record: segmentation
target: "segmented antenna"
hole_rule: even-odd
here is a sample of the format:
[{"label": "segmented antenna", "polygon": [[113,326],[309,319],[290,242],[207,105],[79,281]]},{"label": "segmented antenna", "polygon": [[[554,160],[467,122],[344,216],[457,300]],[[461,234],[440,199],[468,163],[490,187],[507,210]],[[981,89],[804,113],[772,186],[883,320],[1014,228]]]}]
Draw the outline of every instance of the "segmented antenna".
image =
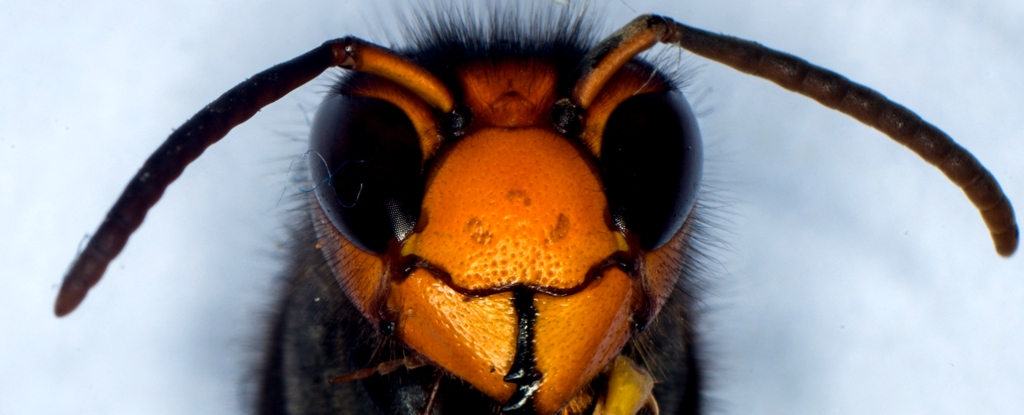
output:
[{"label": "segmented antenna", "polygon": [[990,232],[997,252],[1003,256],[1013,255],[1019,243],[1019,232],[1012,206],[993,175],[972,155],[943,132],[908,109],[877,92],[831,71],[814,65],[798,57],[764,47],[758,43],[694,28],[657,15],[645,15],[637,18],[600,43],[584,58],[583,73],[573,91],[573,102],[580,107],[587,108],[605,84],[619,68],[639,53],[659,42],[678,46],[695,54],[723,64],[742,72],[769,80],[787,89],[811,98],[828,107],[848,115],[878,130],[911,150],[944,173],[953,183],[960,187],[979,211]]},{"label": "segmented antenna", "polygon": [[229,90],[192,117],[170,135],[166,141],[151,155],[132,179],[88,243],[71,265],[64,279],[55,304],[55,315],[63,316],[71,312],[81,303],[89,289],[99,281],[111,261],[122,251],[129,237],[142,223],[148,211],[161,197],[168,186],[179,177],[187,165],[199,157],[208,147],[221,139],[234,127],[246,121],[262,108],[316,77],[329,67],[339,65],[349,59],[341,39],[327,42],[312,51],[259,73]]},{"label": "segmented antenna", "polygon": [[179,177],[187,165],[194,161],[209,147],[221,139],[233,128],[248,120],[257,112],[332,67],[339,67],[378,75],[405,87],[441,113],[453,112],[455,105],[451,92],[436,76],[389,49],[352,37],[330,40],[300,56],[259,73],[234,87],[209,104],[182,125],[150,156],[130,182],[86,246],[76,258],[65,276],[55,304],[55,315],[63,316],[73,311],[82,301],[90,288],[100,280],[110,262],[121,252],[131,234],[140,226],[149,210],[161,197],[166,188]]}]

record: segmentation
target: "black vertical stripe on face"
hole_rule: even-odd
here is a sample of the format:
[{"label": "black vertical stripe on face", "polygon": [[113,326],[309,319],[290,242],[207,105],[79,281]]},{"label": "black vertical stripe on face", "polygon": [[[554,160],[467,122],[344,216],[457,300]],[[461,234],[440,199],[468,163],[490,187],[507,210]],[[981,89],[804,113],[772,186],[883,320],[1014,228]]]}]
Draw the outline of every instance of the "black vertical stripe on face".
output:
[{"label": "black vertical stripe on face", "polygon": [[513,290],[512,301],[518,317],[517,322],[516,351],[513,363],[503,380],[518,385],[517,389],[502,408],[502,412],[521,414],[534,413],[533,396],[539,386],[542,375],[536,368],[536,364],[534,340],[537,311],[533,302],[535,293],[525,288],[520,287]]}]

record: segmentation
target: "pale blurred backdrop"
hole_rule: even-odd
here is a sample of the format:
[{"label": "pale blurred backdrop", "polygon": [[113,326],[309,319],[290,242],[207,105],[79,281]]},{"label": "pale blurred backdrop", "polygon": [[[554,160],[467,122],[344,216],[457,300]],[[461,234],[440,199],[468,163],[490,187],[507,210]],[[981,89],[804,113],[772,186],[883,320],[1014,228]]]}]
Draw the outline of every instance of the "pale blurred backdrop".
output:
[{"label": "pale blurred backdrop", "polygon": [[[333,38],[353,34],[387,45],[398,39],[394,12],[410,2],[369,1],[4,1],[0,3],[0,204],[0,414],[239,414],[248,412],[251,375],[282,260],[291,206],[285,201],[298,190],[288,181],[290,164],[303,153],[307,119],[329,80],[322,77],[266,109],[205,153],[168,191],[77,312],[58,320],[51,312],[59,281],[86,233],[92,233],[130,177],[166,136],[193,113],[244,78]],[[680,52],[660,52],[692,71],[687,91],[695,103],[706,145],[708,186],[726,203],[716,235],[729,245],[715,252],[704,324],[713,414],[1024,414],[1024,254],[1007,260],[996,255],[978,214],[958,189],[913,154],[853,120],[768,83]],[[938,125],[975,154],[993,172],[1018,208],[1024,205],[1024,3],[1014,0],[889,0],[689,1],[591,0],[590,9],[604,12],[607,33],[641,13],[662,13],[694,26],[747,38],[802,57],[876,89]]]}]

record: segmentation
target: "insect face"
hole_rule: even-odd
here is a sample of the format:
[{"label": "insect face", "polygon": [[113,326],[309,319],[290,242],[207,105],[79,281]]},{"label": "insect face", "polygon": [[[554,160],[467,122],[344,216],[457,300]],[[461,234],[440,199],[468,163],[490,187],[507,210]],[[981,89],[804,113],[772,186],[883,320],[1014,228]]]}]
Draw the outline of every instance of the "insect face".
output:
[{"label": "insect face", "polygon": [[[341,81],[321,107],[314,122],[309,158],[318,207],[312,217],[329,267],[355,308],[373,325],[390,332],[415,353],[513,411],[552,413],[568,405],[582,411],[595,405],[592,381],[615,359],[632,336],[646,327],[664,304],[682,273],[689,236],[682,230],[696,198],[702,164],[700,136],[692,110],[670,80],[643,61],[629,63],[589,103],[591,110],[571,135],[558,125],[559,99],[572,89],[577,70],[572,61],[585,60],[584,34],[570,31],[581,23],[566,19],[554,35],[514,40],[513,31],[476,32],[482,39],[477,51],[464,50],[464,41],[442,30],[448,23],[422,28],[432,36],[422,50],[406,52],[415,62],[355,40],[344,48],[354,56],[352,66],[370,73],[390,60],[388,74],[352,76]],[[430,101],[464,119],[455,129],[426,107]]]}]

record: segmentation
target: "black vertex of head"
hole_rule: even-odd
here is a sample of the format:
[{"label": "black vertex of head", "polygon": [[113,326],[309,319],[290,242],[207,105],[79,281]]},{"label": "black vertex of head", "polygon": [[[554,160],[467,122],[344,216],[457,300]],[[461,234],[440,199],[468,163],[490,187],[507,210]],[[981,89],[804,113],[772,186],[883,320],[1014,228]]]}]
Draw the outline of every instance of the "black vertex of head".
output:
[{"label": "black vertex of head", "polygon": [[473,2],[439,2],[432,6],[425,6],[404,17],[403,36],[407,46],[399,48],[400,52],[439,77],[457,97],[461,95],[461,86],[455,71],[464,64],[481,61],[493,62],[512,59],[536,59],[554,64],[557,68],[559,95],[566,96],[573,85],[580,60],[597,41],[598,24],[592,13],[582,13],[579,5],[561,6],[547,2],[538,2],[527,5],[514,2],[488,2],[484,4]]}]

